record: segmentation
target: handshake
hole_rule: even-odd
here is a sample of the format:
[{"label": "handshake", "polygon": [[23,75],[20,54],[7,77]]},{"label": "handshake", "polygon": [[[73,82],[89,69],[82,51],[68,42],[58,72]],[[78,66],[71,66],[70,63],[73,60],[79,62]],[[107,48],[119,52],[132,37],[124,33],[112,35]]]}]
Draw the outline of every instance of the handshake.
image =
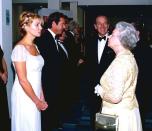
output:
[{"label": "handshake", "polygon": [[97,84],[95,87],[94,93],[98,96],[102,96],[103,92],[103,87],[102,89],[101,85]]}]

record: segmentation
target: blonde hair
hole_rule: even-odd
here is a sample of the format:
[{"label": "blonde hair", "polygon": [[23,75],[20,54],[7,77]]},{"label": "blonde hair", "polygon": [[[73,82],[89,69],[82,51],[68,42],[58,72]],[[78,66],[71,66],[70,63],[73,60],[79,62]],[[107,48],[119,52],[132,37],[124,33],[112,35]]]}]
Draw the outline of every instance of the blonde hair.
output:
[{"label": "blonde hair", "polygon": [[25,11],[21,13],[19,17],[19,25],[21,36],[24,36],[26,33],[25,29],[25,25],[30,25],[33,21],[35,19],[40,19],[42,21],[42,25],[44,23],[43,20],[40,15],[37,14],[32,12],[26,11]]}]

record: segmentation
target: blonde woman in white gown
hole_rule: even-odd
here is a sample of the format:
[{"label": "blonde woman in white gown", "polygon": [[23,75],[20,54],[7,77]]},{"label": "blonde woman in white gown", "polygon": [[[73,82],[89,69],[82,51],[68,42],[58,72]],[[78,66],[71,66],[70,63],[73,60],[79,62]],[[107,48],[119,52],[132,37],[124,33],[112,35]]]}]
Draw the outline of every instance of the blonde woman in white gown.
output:
[{"label": "blonde woman in white gown", "polygon": [[130,24],[126,22],[118,22],[111,36],[110,35],[108,46],[112,48],[116,54],[115,58],[111,64],[105,72],[101,78],[100,83],[100,85],[95,86],[95,94],[100,95],[103,101],[102,106],[102,112],[107,114],[118,115],[119,117],[119,122],[118,131],[142,131],[141,119],[140,116],[138,104],[135,93],[137,80],[138,72],[138,68],[134,57],[130,50],[134,48],[139,39],[138,31]]},{"label": "blonde woman in white gown", "polygon": [[34,44],[33,41],[35,38],[40,36],[42,28],[41,26],[42,22],[42,20],[40,16],[34,13],[30,12],[23,12],[20,16],[19,21],[19,25],[22,35],[22,39],[17,43],[12,52],[12,56],[11,57],[15,71],[15,79],[11,95],[11,107],[12,111],[11,122],[11,131],[41,131],[41,110],[45,110],[48,106],[44,99],[41,82],[41,71],[44,64],[44,61],[37,48]]}]

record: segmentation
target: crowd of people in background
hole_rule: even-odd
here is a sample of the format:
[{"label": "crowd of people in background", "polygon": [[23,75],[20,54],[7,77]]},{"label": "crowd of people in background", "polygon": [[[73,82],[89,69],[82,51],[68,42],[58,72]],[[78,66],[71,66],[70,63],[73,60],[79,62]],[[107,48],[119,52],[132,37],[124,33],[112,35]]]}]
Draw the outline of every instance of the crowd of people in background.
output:
[{"label": "crowd of people in background", "polygon": [[[12,51],[11,59],[15,72],[15,78],[11,94],[11,131],[57,131],[63,129],[63,124],[71,120],[75,114],[79,113],[74,109],[76,105],[89,111],[90,119],[90,126],[92,131],[95,131],[95,114],[101,110],[103,113],[115,115],[119,115],[119,124],[118,131],[141,131],[145,129],[144,124],[146,113],[152,111],[152,107],[149,106],[151,93],[150,95],[151,78],[150,76],[152,72],[151,68],[152,66],[148,59],[152,54],[151,48],[147,45],[147,41],[144,38],[141,30],[133,23],[125,21],[118,22],[113,30],[109,31],[111,25],[108,17],[102,14],[96,16],[93,24],[94,28],[94,33],[84,37],[84,33],[78,22],[73,20],[60,12],[52,12],[45,21],[36,13],[25,11],[20,15],[19,20],[20,40],[16,43]],[[1,121],[5,120],[9,123],[9,119],[6,94],[7,73],[7,66],[3,56],[4,54],[0,48],[0,83],[1,89],[0,94],[2,109],[0,112],[4,117],[0,117]],[[5,127],[1,127],[5,130],[10,130]]]}]

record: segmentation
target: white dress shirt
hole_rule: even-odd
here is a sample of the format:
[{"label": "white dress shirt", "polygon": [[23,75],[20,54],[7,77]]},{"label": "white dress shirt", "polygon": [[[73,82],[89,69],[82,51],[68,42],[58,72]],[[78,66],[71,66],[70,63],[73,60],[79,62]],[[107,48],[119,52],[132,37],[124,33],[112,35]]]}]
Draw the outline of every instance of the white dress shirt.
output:
[{"label": "white dress shirt", "polygon": [[106,37],[105,41],[104,39],[100,40],[102,41],[98,40],[98,63],[100,63],[100,62],[104,48],[107,41],[107,38],[108,34],[105,35]]}]

